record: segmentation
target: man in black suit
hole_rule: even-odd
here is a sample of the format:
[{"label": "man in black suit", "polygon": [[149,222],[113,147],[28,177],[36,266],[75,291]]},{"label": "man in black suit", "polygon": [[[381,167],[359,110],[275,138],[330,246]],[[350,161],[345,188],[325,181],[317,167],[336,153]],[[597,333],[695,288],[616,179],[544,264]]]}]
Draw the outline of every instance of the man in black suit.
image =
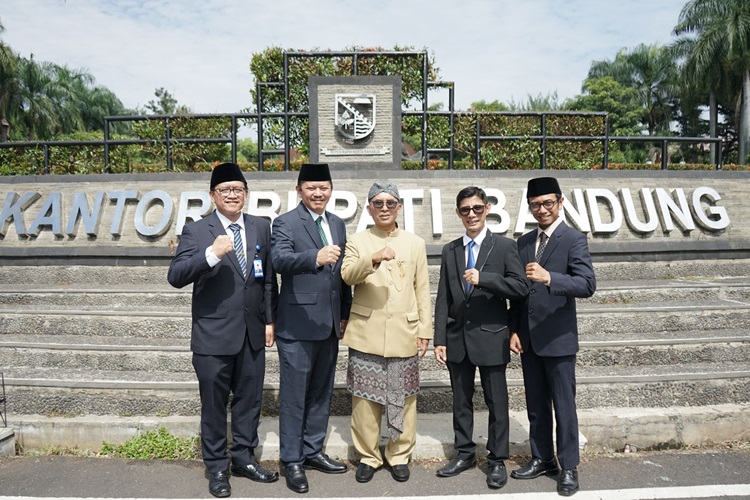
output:
[{"label": "man in black suit", "polygon": [[519,253],[530,288],[528,297],[524,300],[511,302],[511,351],[521,354],[528,417],[530,424],[529,435],[532,459],[526,466],[511,472],[512,478],[529,479],[545,475],[553,476],[559,473],[553,442],[553,405],[556,423],[557,457],[561,471],[557,487],[558,493],[565,496],[573,495],[579,488],[577,468],[579,461],[579,434],[575,400],[576,389],[575,372],[576,354],[579,348],[575,299],[593,296],[596,288],[596,280],[585,235],[566,225],[559,215],[564,199],[557,179],[549,177],[531,179],[528,183],[526,196],[532,214],[538,223],[538,229],[525,234],[518,239]]},{"label": "man in black suit", "polygon": [[254,451],[259,442],[258,433],[265,367],[265,348],[274,344],[274,322],[277,282],[270,258],[270,224],[263,219],[242,213],[247,193],[247,183],[239,167],[232,163],[223,163],[212,171],[209,194],[217,209],[203,219],[185,225],[177,250],[168,271],[168,282],[177,289],[193,283],[191,350],[201,398],[201,444],[203,459],[210,475],[209,492],[216,497],[228,497],[231,493],[229,478],[230,457],[227,453],[227,407],[230,391],[233,395],[231,410],[232,443],[230,449],[232,474],[246,477],[259,482],[272,482],[278,480],[278,473],[268,471],[257,463]]},{"label": "man in black suit", "polygon": [[310,490],[304,469],[313,469],[328,473],[345,473],[346,465],[327,456],[323,451],[328,423],[340,337],[344,334],[351,305],[351,288],[341,279],[341,264],[346,243],[346,226],[339,217],[325,210],[332,193],[332,183],[328,164],[306,164],[301,167],[296,188],[301,201],[298,207],[274,219],[271,249],[275,269],[282,276],[276,332],[280,366],[280,405],[279,416],[280,438],[280,460],[286,472],[286,485],[295,492],[305,493]]},{"label": "man in black suit", "polygon": [[490,488],[499,489],[507,483],[507,475],[504,462],[509,456],[509,422],[506,366],[510,359],[508,319],[508,299],[522,299],[529,292],[514,240],[490,233],[485,223],[490,206],[484,190],[472,186],[459,191],[456,200],[456,211],[466,230],[465,235],[444,246],[441,259],[440,277],[435,308],[435,323],[434,350],[437,361],[448,367],[453,395],[453,424],[455,435],[454,446],[458,454],[449,464],[437,471],[439,477],[451,477],[476,466],[476,445],[473,440],[473,397],[475,389],[475,374],[478,366],[485,400],[490,413],[487,448],[489,453],[487,483]]}]

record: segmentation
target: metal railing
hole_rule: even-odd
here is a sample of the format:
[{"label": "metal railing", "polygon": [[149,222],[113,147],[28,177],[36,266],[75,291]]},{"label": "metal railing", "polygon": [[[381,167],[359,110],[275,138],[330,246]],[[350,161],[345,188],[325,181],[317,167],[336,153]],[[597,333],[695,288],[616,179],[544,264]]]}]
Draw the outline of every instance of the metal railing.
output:
[{"label": "metal railing", "polygon": [[[721,145],[722,138],[698,137],[659,136],[615,136],[609,135],[609,123],[608,114],[603,112],[557,112],[501,112],[481,113],[485,115],[537,116],[541,119],[540,127],[541,135],[481,135],[481,122],[477,118],[476,129],[476,142],[474,154],[476,169],[481,169],[481,143],[486,142],[500,142],[518,140],[540,141],[540,169],[546,169],[547,151],[547,141],[595,142],[602,141],[603,147],[602,168],[607,170],[609,162],[609,142],[628,143],[660,143],[661,168],[667,171],[669,162],[669,154],[668,147],[670,143],[709,144],[717,144],[717,156],[715,163],[717,171],[722,169],[723,158]],[[596,116],[603,116],[605,121],[604,135],[584,135],[580,136],[560,135],[547,135],[547,119],[549,115]]]},{"label": "metal railing", "polygon": [[[307,116],[307,113],[236,113],[229,114],[154,115],[142,116],[113,116],[105,118],[104,140],[3,142],[0,148],[42,148],[44,174],[50,174],[50,148],[64,147],[102,146],[104,154],[104,171],[110,173],[110,154],[112,146],[125,145],[142,145],[162,143],[166,151],[166,166],[168,171],[173,171],[172,145],[177,143],[188,144],[230,144],[231,161],[237,162],[238,150],[238,125],[241,120],[258,123],[258,169],[263,170],[263,155],[277,154],[285,156],[284,169],[289,170],[290,147],[286,143],[284,149],[262,150],[262,119],[270,117]],[[484,112],[476,113],[448,111],[428,111],[424,116],[445,116],[449,123],[449,146],[445,148],[427,148],[426,143],[426,117],[424,122],[422,162],[426,170],[428,157],[433,154],[447,155],[448,169],[454,169],[455,149],[455,122],[457,114],[464,116],[473,114],[477,116],[473,157],[476,170],[482,168],[481,153],[483,143],[515,141],[536,141],[540,142],[539,169],[547,169],[547,143],[555,141],[586,142],[601,142],[603,146],[602,168],[607,170],[609,163],[609,146],[610,142],[625,143],[657,143],[660,148],[661,169],[667,170],[669,163],[669,145],[676,143],[699,144],[717,144],[715,164],[717,170],[721,170],[723,162],[722,139],[705,137],[649,136],[610,136],[606,125],[604,135],[550,135],[546,133],[547,118],[552,115],[602,116],[608,124],[606,113],[523,112]],[[539,135],[482,135],[481,130],[481,117],[495,115],[520,116],[537,116],[540,120]],[[231,126],[228,136],[201,138],[176,138],[172,136],[171,121],[184,118],[205,119],[230,118]],[[114,122],[154,120],[164,122],[165,131],[163,139],[113,139],[110,132]],[[453,100],[453,82],[429,82],[435,86],[445,86],[449,88],[451,105]],[[404,111],[403,116],[423,116],[423,111]]]}]

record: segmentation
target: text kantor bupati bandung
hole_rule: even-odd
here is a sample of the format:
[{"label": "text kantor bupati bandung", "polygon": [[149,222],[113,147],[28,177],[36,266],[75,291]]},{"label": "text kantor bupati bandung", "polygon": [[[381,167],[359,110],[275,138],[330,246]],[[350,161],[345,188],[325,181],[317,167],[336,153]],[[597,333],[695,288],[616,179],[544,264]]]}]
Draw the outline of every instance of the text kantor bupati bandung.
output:
[{"label": "text kantor bupati bandung", "polygon": [[[134,231],[141,237],[156,239],[173,230],[179,236],[185,223],[205,217],[213,208],[209,195],[206,191],[185,191],[173,192],[157,189],[143,192],[136,190],[107,190],[43,193],[39,191],[6,191],[0,215],[0,236],[4,238],[12,228],[19,237],[35,237],[46,231],[57,237],[123,235],[128,218],[132,218]],[[676,229],[685,234],[697,229],[708,233],[719,232],[729,227],[730,219],[721,195],[712,187],[698,186],[693,188],[648,187],[637,189],[575,188],[564,193],[563,216],[567,222],[585,233],[603,236],[626,230],[639,236],[659,231],[668,233]],[[444,196],[440,189],[401,189],[404,229],[415,233],[415,217],[430,217],[429,230],[421,223],[421,231],[437,236],[443,235],[443,217],[453,216],[453,193]],[[503,190],[485,186],[491,205],[488,218],[488,226],[492,232],[519,234],[527,231],[535,222],[527,207],[524,189],[512,205]],[[352,191],[334,190],[327,208],[360,231],[374,223],[363,206],[367,203],[364,194],[358,196]],[[288,211],[298,204],[296,191],[251,191],[248,195],[246,212],[272,220],[282,212],[282,195],[286,198],[283,210]]]}]

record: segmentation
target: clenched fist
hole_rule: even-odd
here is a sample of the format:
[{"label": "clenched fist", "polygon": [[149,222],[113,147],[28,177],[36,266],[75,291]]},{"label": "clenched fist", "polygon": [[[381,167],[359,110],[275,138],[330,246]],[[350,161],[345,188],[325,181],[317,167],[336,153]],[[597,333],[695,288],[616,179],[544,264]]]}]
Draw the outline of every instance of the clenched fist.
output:
[{"label": "clenched fist", "polygon": [[338,260],[341,254],[341,250],[339,246],[335,245],[327,245],[320,249],[317,255],[316,262],[319,266],[333,264]]},{"label": "clenched fist", "polygon": [[219,235],[215,240],[212,246],[212,251],[218,258],[222,258],[231,251],[234,251],[233,240],[227,235]]},{"label": "clenched fist", "polygon": [[372,255],[372,262],[374,266],[384,261],[389,261],[394,259],[396,255],[394,250],[391,247],[387,246]]}]

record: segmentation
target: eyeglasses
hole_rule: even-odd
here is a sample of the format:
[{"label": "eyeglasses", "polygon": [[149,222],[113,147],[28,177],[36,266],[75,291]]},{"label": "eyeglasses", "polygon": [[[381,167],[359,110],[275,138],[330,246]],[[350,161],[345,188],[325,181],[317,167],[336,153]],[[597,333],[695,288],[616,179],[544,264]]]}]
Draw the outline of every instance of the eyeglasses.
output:
[{"label": "eyeglasses", "polygon": [[248,192],[247,188],[241,187],[222,187],[224,188],[215,189],[214,191],[219,193],[222,197],[226,197],[231,194],[239,196],[239,195],[243,195]]},{"label": "eyeglasses", "polygon": [[485,209],[485,205],[480,205],[479,204],[472,206],[465,206],[458,208],[458,210],[461,216],[467,216],[472,211],[477,215],[481,215]]},{"label": "eyeglasses", "polygon": [[546,210],[550,210],[559,202],[559,198],[555,200],[547,200],[541,203],[537,202],[529,203],[529,208],[534,212],[539,211],[543,206]]},{"label": "eyeglasses", "polygon": [[385,201],[381,200],[374,200],[369,203],[375,208],[379,210],[383,208],[384,204],[389,210],[395,209],[398,206],[399,202],[395,200],[389,200]]}]

